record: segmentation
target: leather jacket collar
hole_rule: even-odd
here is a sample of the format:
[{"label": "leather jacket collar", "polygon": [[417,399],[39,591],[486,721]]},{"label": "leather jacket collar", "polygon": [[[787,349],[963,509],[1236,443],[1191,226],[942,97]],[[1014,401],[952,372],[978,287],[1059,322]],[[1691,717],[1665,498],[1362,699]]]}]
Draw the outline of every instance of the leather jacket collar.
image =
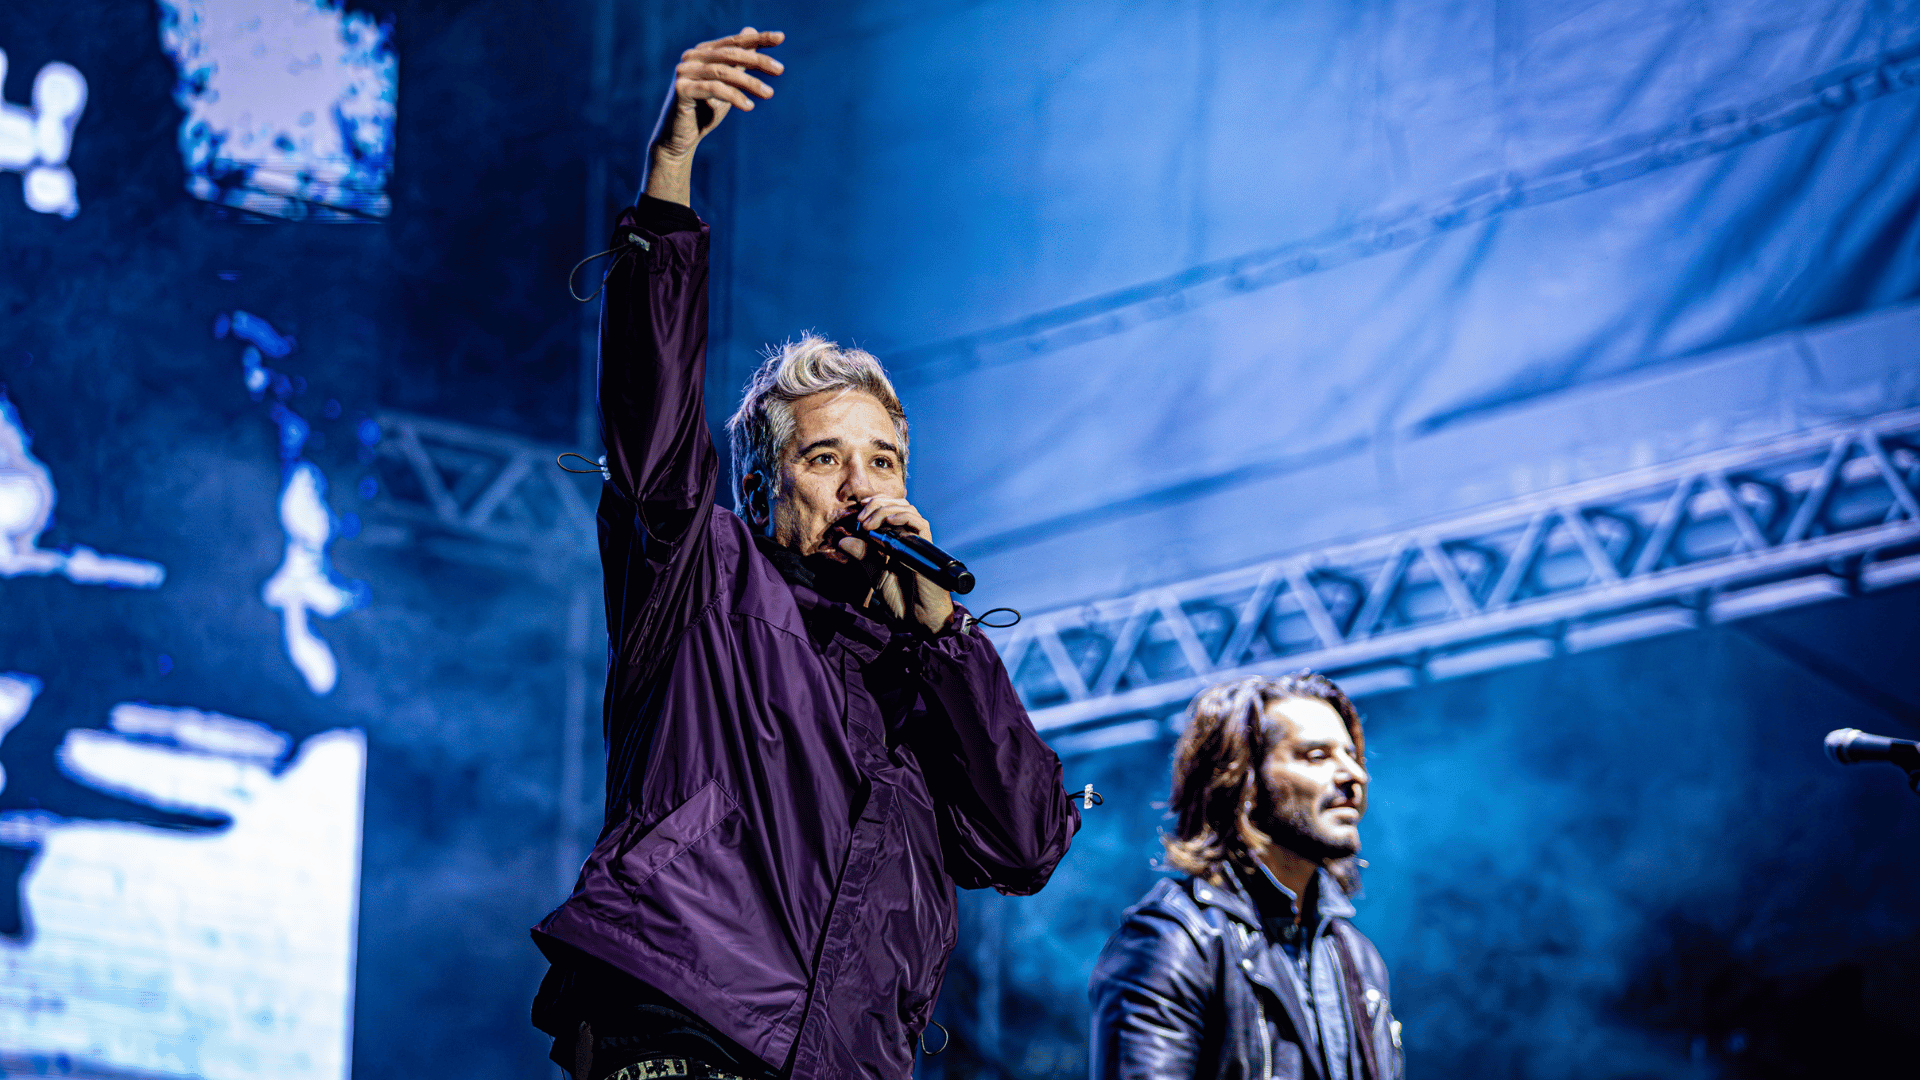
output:
[{"label": "leather jacket collar", "polygon": [[[1208,881],[1195,880],[1191,892],[1194,902],[1203,907],[1214,907],[1251,929],[1262,930],[1265,922],[1241,871],[1231,867],[1223,874],[1224,884],[1220,886]],[[1324,868],[1316,871],[1313,891],[1316,895],[1315,910],[1309,913],[1321,924],[1332,918],[1352,918],[1358,911],[1332,876]],[[1279,898],[1285,899],[1286,893],[1276,882],[1270,886]],[[1263,877],[1270,883],[1272,879],[1262,870]]]}]

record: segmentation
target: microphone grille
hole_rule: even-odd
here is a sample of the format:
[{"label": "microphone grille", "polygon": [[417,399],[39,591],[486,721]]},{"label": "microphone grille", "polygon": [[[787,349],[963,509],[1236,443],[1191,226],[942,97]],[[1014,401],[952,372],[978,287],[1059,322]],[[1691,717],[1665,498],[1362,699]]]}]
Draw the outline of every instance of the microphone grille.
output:
[{"label": "microphone grille", "polygon": [[1859,729],[1851,728],[1832,730],[1825,738],[1824,745],[1827,755],[1835,762],[1842,765],[1852,763],[1849,751],[1854,739],[1863,733]]}]

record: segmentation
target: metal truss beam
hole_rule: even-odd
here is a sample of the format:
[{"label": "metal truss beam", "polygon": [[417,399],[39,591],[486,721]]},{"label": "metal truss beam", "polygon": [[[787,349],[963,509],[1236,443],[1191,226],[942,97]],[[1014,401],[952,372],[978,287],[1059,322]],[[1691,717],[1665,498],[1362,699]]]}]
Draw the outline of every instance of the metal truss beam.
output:
[{"label": "metal truss beam", "polygon": [[383,431],[375,452],[382,489],[370,509],[383,518],[425,532],[484,543],[468,551],[490,548],[497,552],[480,560],[493,563],[503,556],[533,559],[590,560],[596,557],[594,515],[589,499],[599,480],[562,473],[554,461],[565,449],[461,424],[387,411],[376,418]]},{"label": "metal truss beam", "polygon": [[1385,208],[1316,237],[1190,267],[1166,277],[1039,313],[999,327],[895,353],[890,362],[919,385],[1002,364],[1012,364],[1112,336],[1213,303],[1393,251],[1517,210],[1562,200],[1718,154],[1920,85],[1920,46],[1908,44],[1862,62],[1852,63],[1734,108],[1716,108],[1670,127],[1602,141],[1522,170],[1480,176],[1430,200]]},{"label": "metal truss beam", "polygon": [[1717,452],[1515,499],[1487,509],[1130,596],[1042,613],[995,637],[1037,726],[1092,747],[1152,736],[1168,715],[1207,685],[1230,678],[1311,668],[1334,676],[1355,695],[1383,691],[1735,619],[1920,579],[1920,408]]}]

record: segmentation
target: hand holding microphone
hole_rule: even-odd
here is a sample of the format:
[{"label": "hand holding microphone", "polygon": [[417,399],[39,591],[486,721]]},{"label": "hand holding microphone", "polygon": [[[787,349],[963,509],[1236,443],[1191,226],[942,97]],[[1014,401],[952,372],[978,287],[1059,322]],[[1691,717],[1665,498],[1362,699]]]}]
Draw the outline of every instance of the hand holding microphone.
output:
[{"label": "hand holding microphone", "polygon": [[974,577],[963,563],[913,532],[890,525],[871,530],[862,525],[856,515],[849,515],[834,525],[848,535],[879,546],[904,566],[925,577],[945,591],[962,594],[970,592],[976,585]]},{"label": "hand holding microphone", "polygon": [[877,545],[901,564],[947,592],[966,594],[975,587],[975,579],[962,562],[943,551],[926,538],[925,520],[906,500],[877,496],[865,500],[863,505],[834,523],[830,528],[871,545]]},{"label": "hand holding microphone", "polygon": [[868,560],[878,556],[885,569],[866,600],[871,604],[877,595],[896,617],[914,622],[936,634],[946,627],[955,610],[950,593],[971,591],[975,581],[964,565],[932,544],[926,519],[902,498],[873,495],[828,527],[826,540],[850,558]]}]

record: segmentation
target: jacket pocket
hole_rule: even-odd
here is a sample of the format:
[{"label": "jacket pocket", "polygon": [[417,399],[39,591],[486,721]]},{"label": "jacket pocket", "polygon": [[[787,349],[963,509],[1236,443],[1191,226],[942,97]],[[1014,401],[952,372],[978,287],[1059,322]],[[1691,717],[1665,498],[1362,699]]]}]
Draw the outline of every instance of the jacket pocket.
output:
[{"label": "jacket pocket", "polygon": [[649,880],[690,847],[716,828],[738,809],[737,801],[714,781],[710,782],[643,833],[628,839],[610,862],[609,870],[626,890],[630,898],[637,901],[641,890]]}]

